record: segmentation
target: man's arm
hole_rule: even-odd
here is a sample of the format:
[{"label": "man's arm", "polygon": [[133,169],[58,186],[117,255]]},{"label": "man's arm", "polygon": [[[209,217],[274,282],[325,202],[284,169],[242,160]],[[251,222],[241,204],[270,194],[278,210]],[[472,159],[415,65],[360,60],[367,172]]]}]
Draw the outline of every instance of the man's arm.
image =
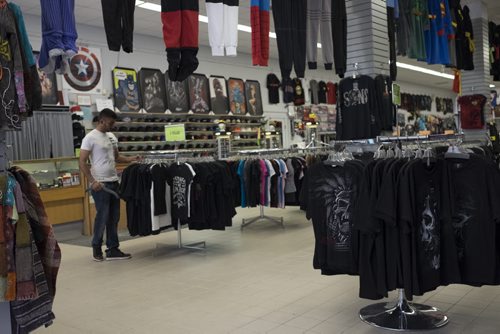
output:
[{"label": "man's arm", "polygon": [[81,149],[80,151],[79,164],[80,169],[89,181],[91,185],[92,190],[97,191],[98,191],[102,190],[102,186],[99,182],[94,179],[92,175],[89,167],[87,163],[88,159],[90,155],[90,151]]},{"label": "man's arm", "polygon": [[114,150],[114,154],[115,160],[117,163],[128,163],[140,161],[140,156],[131,156],[129,157],[121,155],[120,154],[117,148],[115,146]]}]

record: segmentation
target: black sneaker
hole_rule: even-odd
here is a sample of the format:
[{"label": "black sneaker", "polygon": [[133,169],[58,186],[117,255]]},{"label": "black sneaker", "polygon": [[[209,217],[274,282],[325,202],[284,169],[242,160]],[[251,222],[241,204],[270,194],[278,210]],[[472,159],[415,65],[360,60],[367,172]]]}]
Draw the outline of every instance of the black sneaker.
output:
[{"label": "black sneaker", "polygon": [[106,259],[107,261],[116,260],[122,260],[129,259],[132,257],[131,254],[124,253],[118,248],[114,248],[106,250]]},{"label": "black sneaker", "polygon": [[104,260],[103,253],[101,247],[93,247],[93,260],[97,262],[102,262]]}]

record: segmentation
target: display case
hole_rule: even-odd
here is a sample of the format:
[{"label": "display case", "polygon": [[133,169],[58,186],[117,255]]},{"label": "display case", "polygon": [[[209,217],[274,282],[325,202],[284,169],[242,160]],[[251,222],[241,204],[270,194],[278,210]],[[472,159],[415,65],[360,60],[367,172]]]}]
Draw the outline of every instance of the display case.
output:
[{"label": "display case", "polygon": [[40,195],[46,209],[49,220],[52,224],[58,224],[71,222],[84,221],[88,220],[86,213],[85,188],[79,169],[78,158],[73,157],[61,158],[38,160],[15,161],[12,165],[18,166],[30,173],[35,180],[40,191]]}]

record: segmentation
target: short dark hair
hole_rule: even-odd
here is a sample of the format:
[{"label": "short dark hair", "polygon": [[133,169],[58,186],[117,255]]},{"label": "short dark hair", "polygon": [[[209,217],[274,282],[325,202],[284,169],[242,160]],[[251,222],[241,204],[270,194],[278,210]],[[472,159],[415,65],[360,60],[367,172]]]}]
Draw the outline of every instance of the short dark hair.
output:
[{"label": "short dark hair", "polygon": [[114,120],[117,120],[118,117],[116,113],[112,110],[108,108],[104,108],[99,114],[99,120],[105,118],[110,118]]}]

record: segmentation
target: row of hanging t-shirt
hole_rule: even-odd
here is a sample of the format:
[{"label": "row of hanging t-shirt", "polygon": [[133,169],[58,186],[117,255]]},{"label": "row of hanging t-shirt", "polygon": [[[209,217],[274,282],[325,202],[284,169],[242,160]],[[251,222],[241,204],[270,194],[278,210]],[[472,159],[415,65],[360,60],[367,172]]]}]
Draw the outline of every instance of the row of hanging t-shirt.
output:
[{"label": "row of hanging t-shirt", "polygon": [[226,162],[214,161],[213,162],[175,163],[132,164],[123,171],[120,189],[121,198],[126,201],[127,219],[127,226],[131,236],[145,236],[158,233],[162,230],[171,227],[177,228],[179,222],[183,225],[187,224],[189,229],[198,230],[210,229],[217,230],[223,230],[228,226],[232,226],[232,217],[236,214],[235,210],[233,190],[234,184],[229,166]]},{"label": "row of hanging t-shirt", "polygon": [[297,205],[301,187],[302,180],[306,169],[306,163],[304,159],[297,157],[282,159],[248,159],[229,162],[232,170],[236,171],[239,178],[240,190],[240,201],[239,205],[243,208],[247,207],[266,206],[276,208],[285,208],[285,205]]},{"label": "row of hanging t-shirt", "polygon": [[365,163],[358,160],[350,160],[343,163],[328,161],[315,164],[308,169],[303,184],[301,195],[301,207],[312,221],[316,240],[314,256],[314,269],[320,269],[323,275],[347,274],[360,276],[360,297],[371,299],[387,298],[387,292],[399,288],[404,288],[408,298],[436,289],[439,285],[464,284],[475,286],[500,284],[500,212],[498,204],[499,170],[489,157],[489,149],[475,148],[476,154],[468,153],[437,154],[437,158],[412,159],[396,158],[375,160]]}]

